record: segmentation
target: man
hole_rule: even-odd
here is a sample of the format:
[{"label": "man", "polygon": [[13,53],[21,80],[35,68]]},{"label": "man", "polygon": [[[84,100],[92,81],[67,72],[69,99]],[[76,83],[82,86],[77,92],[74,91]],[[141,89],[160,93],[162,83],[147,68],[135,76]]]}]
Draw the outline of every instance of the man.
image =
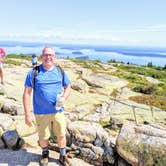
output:
[{"label": "man", "polygon": [[[67,76],[64,71],[62,72],[60,68],[54,65],[55,55],[53,48],[49,47],[45,47],[42,52],[41,58],[42,64],[38,68],[38,73],[32,69],[27,75],[25,82],[25,87],[23,97],[23,102],[25,114],[25,123],[31,127],[33,121],[32,116],[30,112],[30,97],[33,88],[33,108],[37,125],[39,136],[39,143],[42,149],[42,157],[39,162],[41,166],[46,166],[48,163],[49,154],[48,147],[48,140],[50,136],[50,127],[52,123],[53,129],[57,137],[58,145],[60,149],[60,156],[59,161],[64,165],[68,165],[67,163],[68,161],[66,155],[66,125],[65,119],[63,111],[65,110],[63,106],[70,93],[71,88],[70,87],[70,82]],[[57,96],[61,93],[61,98],[60,102],[57,102]],[[58,103],[58,110],[56,106],[56,103]]]},{"label": "man", "polygon": [[2,48],[0,48],[0,72],[1,84],[4,84],[3,75],[3,62],[6,55],[6,51]]}]

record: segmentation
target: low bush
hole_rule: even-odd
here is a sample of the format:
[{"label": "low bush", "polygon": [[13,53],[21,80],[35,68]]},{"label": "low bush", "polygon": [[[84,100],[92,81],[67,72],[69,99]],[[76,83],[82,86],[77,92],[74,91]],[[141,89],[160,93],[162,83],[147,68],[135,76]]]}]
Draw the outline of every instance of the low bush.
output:
[{"label": "low bush", "polygon": [[130,99],[138,103],[146,104],[147,105],[151,106],[155,106],[161,109],[166,111],[166,98],[152,95],[143,95],[141,96],[133,96],[128,99]]},{"label": "low bush", "polygon": [[152,94],[156,89],[155,85],[151,84],[148,84],[144,85],[138,85],[136,86],[132,89],[133,91],[145,94]]}]

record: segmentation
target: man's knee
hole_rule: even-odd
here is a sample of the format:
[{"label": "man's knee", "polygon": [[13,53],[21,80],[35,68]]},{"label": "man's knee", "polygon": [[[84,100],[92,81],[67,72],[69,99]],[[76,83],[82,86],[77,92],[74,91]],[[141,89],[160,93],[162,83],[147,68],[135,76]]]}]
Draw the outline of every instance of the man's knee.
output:
[{"label": "man's knee", "polygon": [[43,147],[41,148],[46,147],[48,146],[48,140],[39,140],[39,143],[40,147]]},{"label": "man's knee", "polygon": [[66,136],[59,136],[58,139],[58,145],[60,148],[64,148],[66,145]]},{"label": "man's knee", "polygon": [[61,141],[66,141],[66,136],[58,136],[58,140]]}]

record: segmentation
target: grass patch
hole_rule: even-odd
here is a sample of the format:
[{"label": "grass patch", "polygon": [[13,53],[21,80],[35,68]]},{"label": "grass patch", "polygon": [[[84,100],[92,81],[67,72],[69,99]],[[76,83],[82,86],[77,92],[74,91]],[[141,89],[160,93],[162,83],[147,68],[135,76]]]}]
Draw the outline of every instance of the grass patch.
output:
[{"label": "grass patch", "polygon": [[[119,64],[121,65],[117,66],[118,70],[115,72],[109,73],[111,74],[119,77],[123,79],[125,79],[129,81],[128,87],[132,89],[133,91],[138,92],[144,94],[141,96],[130,97],[130,99],[139,103],[155,106],[163,110],[166,110],[166,90],[165,92],[166,86],[166,70],[162,68],[152,67],[139,66],[131,65],[127,65]],[[148,76],[159,80],[163,82],[162,83],[156,84],[151,83],[146,80],[144,76]]]},{"label": "grass patch", "polygon": [[7,58],[11,59],[10,58],[18,59],[31,60],[31,56],[23,54],[8,54],[6,58],[9,59]]},{"label": "grass patch", "polygon": [[5,63],[8,64],[12,64],[18,66],[19,66],[23,63],[22,62],[11,59],[5,59]]},{"label": "grass patch", "polygon": [[143,95],[141,96],[133,96],[129,98],[129,99],[134,101],[138,103],[142,103],[150,106],[154,106],[166,111],[166,98],[158,96],[150,95]]},{"label": "grass patch", "polygon": [[80,65],[84,68],[87,68],[91,70],[96,73],[97,71],[102,69],[105,70],[100,61],[98,60],[86,60],[72,59],[72,61]]},{"label": "grass patch", "polygon": [[166,84],[166,70],[164,68],[158,67],[150,67],[142,66],[126,65],[119,65],[118,68],[119,69],[135,74],[137,74],[147,76],[158,79],[165,82]]}]

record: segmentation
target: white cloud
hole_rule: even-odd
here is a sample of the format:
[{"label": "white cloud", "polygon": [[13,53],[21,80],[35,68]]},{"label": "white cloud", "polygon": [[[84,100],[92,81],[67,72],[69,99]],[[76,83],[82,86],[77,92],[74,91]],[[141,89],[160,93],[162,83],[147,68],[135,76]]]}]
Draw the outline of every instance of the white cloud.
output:
[{"label": "white cloud", "polygon": [[124,45],[122,44],[141,45],[146,45],[150,43],[152,43],[156,44],[157,42],[160,44],[165,42],[164,39],[160,41],[159,42],[160,38],[156,35],[154,38],[154,33],[151,32],[161,32],[166,30],[166,24],[161,24],[163,25],[153,25],[135,29],[121,30],[95,30],[90,32],[86,30],[86,31],[79,29],[78,30],[72,29],[68,29],[61,27],[52,28],[48,28],[48,27],[44,29],[40,28],[42,30],[38,31],[28,32],[25,33],[21,32],[6,34],[0,35],[1,40],[4,40],[6,37],[6,40],[13,40],[41,42],[43,41],[48,42],[72,43],[93,44],[119,44]]}]

